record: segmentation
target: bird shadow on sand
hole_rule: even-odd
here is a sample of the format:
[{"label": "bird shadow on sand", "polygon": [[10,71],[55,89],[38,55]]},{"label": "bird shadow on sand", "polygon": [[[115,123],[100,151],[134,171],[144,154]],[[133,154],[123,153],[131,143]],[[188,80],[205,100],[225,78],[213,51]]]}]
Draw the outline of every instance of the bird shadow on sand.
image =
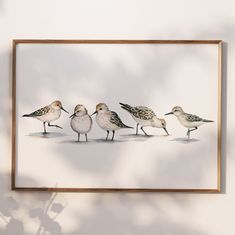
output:
[{"label": "bird shadow on sand", "polygon": [[178,137],[180,138],[175,138],[169,141],[173,141],[185,144],[189,144],[189,143],[201,141],[199,139],[193,138],[188,139],[187,137]]},{"label": "bird shadow on sand", "polygon": [[89,144],[103,144],[101,143],[109,144],[113,144],[125,142],[129,142],[129,140],[125,140],[115,139],[113,141],[109,139],[110,140],[102,139],[91,139],[86,142],[85,140],[82,140],[78,142],[77,140],[73,140],[72,139],[68,140],[60,141],[60,143],[75,144],[79,144],[77,145],[82,144],[84,145]]},{"label": "bird shadow on sand", "polygon": [[94,142],[99,144],[100,143],[113,144],[118,143],[129,142],[129,140],[113,139],[115,140],[107,139],[109,140],[103,139],[95,139],[93,140]]},{"label": "bird shadow on sand", "polygon": [[48,139],[61,137],[66,136],[66,134],[59,132],[49,132],[45,133],[41,132],[32,132],[34,133],[29,133],[27,136],[31,137],[40,138]]},{"label": "bird shadow on sand", "polygon": [[90,140],[88,141],[87,142],[82,140],[78,142],[78,141],[74,139],[74,140],[71,139],[69,140],[60,141],[59,143],[70,144],[79,144],[77,145],[82,144],[89,144],[93,142],[93,141]]},{"label": "bird shadow on sand", "polygon": [[136,134],[138,135],[134,134],[124,134],[120,136],[124,137],[122,138],[129,139],[129,141],[145,141],[151,138],[164,138],[170,136],[168,135],[150,135]]}]

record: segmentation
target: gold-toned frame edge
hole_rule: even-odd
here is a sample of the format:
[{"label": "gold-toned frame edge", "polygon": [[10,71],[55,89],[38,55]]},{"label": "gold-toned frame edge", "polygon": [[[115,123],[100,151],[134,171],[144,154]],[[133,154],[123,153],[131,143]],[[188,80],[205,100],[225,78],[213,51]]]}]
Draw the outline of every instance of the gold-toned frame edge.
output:
[{"label": "gold-toned frame edge", "polygon": [[[162,192],[168,192],[209,193],[217,193],[221,192],[221,155],[222,129],[221,131],[222,123],[222,50],[223,40],[94,40],[84,39],[80,40],[40,39],[13,39],[12,56],[12,161],[11,184],[11,189],[17,191],[39,191],[62,192],[87,192],[91,193],[100,192]],[[16,45],[22,43],[33,43],[46,44],[50,43],[69,44],[76,44],[80,43],[83,44],[87,43],[108,44],[163,44],[218,44],[218,133],[217,166],[217,189],[185,189],[163,188],[65,188],[31,187],[17,187],[16,184]]]}]

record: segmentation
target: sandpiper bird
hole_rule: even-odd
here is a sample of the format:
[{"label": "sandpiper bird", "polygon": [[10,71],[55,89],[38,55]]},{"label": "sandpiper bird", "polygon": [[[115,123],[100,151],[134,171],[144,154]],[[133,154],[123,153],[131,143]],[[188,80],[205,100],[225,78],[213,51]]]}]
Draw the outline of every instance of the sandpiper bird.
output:
[{"label": "sandpiper bird", "polygon": [[179,106],[175,106],[172,110],[171,112],[164,114],[167,115],[174,114],[178,119],[181,124],[185,127],[188,128],[187,135],[189,139],[190,137],[190,132],[191,132],[198,129],[199,126],[205,123],[213,122],[215,121],[209,120],[204,119],[192,114],[185,113],[181,107]]},{"label": "sandpiper bird", "polygon": [[46,128],[46,123],[48,123],[48,126],[52,127],[56,127],[61,129],[63,128],[57,125],[52,125],[49,123],[56,120],[60,118],[61,112],[61,110],[66,111],[64,112],[68,113],[63,107],[61,102],[57,100],[53,102],[49,105],[35,111],[29,114],[24,114],[23,117],[31,117],[36,118],[41,121],[43,122],[44,130],[44,134],[46,134],[47,133]]},{"label": "sandpiper bird", "polygon": [[121,103],[119,103],[123,109],[124,109],[130,113],[133,118],[137,123],[136,130],[136,135],[138,135],[138,126],[141,125],[141,129],[146,136],[147,134],[143,128],[143,127],[150,126],[158,128],[163,128],[167,134],[168,136],[169,134],[166,128],[166,121],[163,119],[157,118],[157,117],[154,112],[154,111],[147,107],[143,106],[139,106],[133,107],[127,104]]},{"label": "sandpiper bird", "polygon": [[87,111],[87,110],[82,104],[79,104],[75,107],[74,112],[75,113],[70,116],[71,120],[71,127],[78,135],[78,143],[80,139],[80,134],[85,134],[86,139],[86,143],[88,141],[87,137],[87,133],[91,130],[92,124],[92,120],[90,116]]},{"label": "sandpiper bird", "polygon": [[96,111],[91,115],[97,114],[96,117],[96,121],[99,126],[104,130],[107,131],[106,141],[108,138],[109,132],[112,131],[113,133],[111,141],[112,140],[114,139],[115,131],[122,128],[133,128],[124,124],[121,120],[117,113],[110,111],[107,105],[103,103],[100,103],[96,105]]}]

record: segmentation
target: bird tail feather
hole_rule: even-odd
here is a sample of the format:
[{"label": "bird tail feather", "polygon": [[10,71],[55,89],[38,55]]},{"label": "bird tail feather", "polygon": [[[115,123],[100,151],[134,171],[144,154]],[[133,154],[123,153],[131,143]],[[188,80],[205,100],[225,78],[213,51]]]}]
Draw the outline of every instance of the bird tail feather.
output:
[{"label": "bird tail feather", "polygon": [[126,110],[126,111],[131,112],[133,108],[129,105],[128,104],[120,103],[118,103],[122,106],[120,107]]},{"label": "bird tail feather", "polygon": [[29,114],[25,114],[21,117],[31,117],[31,115]]},{"label": "bird tail feather", "polygon": [[213,120],[209,120],[203,119],[203,122],[215,122]]}]

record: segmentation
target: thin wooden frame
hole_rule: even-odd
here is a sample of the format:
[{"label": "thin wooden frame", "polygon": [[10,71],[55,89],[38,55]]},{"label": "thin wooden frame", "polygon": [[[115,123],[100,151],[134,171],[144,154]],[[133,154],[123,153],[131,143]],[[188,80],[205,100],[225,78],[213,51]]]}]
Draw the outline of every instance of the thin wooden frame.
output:
[{"label": "thin wooden frame", "polygon": [[[11,189],[19,191],[37,191],[60,192],[183,192],[206,193],[217,193],[221,192],[221,159],[222,125],[222,44],[223,44],[222,40],[62,40],[22,39],[13,39],[12,64],[12,161],[11,184]],[[214,44],[218,45],[218,123],[217,158],[217,189],[182,189],[160,188],[156,189],[148,188],[83,188],[63,188],[49,187],[51,188],[43,187],[17,187],[16,184],[16,140],[16,73],[16,50],[17,44],[36,44],[34,43],[42,44],[108,44]]]}]

